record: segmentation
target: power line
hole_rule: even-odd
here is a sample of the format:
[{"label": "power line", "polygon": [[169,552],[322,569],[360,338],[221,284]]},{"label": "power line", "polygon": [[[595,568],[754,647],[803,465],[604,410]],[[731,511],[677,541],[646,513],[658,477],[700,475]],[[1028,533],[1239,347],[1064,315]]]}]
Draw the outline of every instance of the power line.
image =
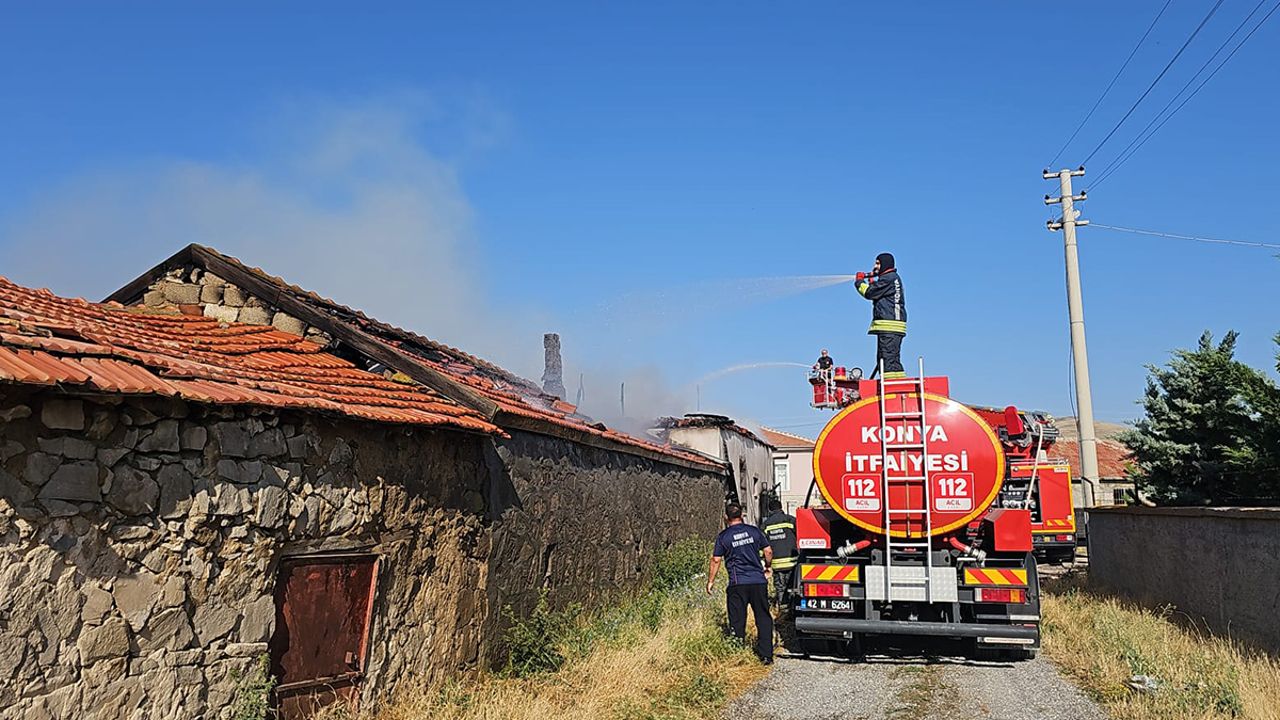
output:
[{"label": "power line", "polygon": [[1087,165],[1092,158],[1120,128],[1164,76],[1221,6],[1224,0],[1217,0],[1213,6],[1185,42],[1137,100],[1117,123],[1106,135],[1103,139],[1088,155],[1082,165]]},{"label": "power line", "polygon": [[1113,160],[1111,164],[1103,168],[1100,174],[1099,182],[1101,182],[1101,176],[1105,176],[1110,168],[1123,156],[1141,140],[1146,132],[1161,119],[1165,112],[1169,110],[1195,82],[1240,32],[1266,2],[1268,0],[1260,0],[1253,9],[1237,26],[1233,31],[1219,46],[1215,51],[1200,67],[1196,72],[1165,105]]},{"label": "power line", "polygon": [[[1160,116],[1178,97],[1188,87],[1185,86],[1148,125],[1101,173],[1099,179],[1092,187],[1095,188],[1112,175],[1130,158],[1204,87],[1230,60],[1236,53],[1270,18],[1280,7],[1280,2],[1277,2],[1221,62],[1176,108],[1161,120]],[[1230,41],[1263,3],[1259,4],[1232,34],[1208,62],[1212,61]],[[1143,137],[1143,134],[1156,120],[1160,120],[1158,125]],[[1187,83],[1193,82],[1208,63]]]},{"label": "power line", "polygon": [[1273,249],[1280,249],[1280,244],[1265,243],[1223,239],[1184,235],[1148,230],[1103,224],[1091,220],[1088,227],[1095,228],[1100,228],[1143,235],[1188,240],[1210,243],[1235,245],[1253,247]]},{"label": "power line", "polygon": [[1094,104],[1047,166],[1052,167],[1089,120],[1116,83],[1123,72],[1152,31],[1158,21],[1173,0],[1167,0],[1164,4],[1144,33]]}]

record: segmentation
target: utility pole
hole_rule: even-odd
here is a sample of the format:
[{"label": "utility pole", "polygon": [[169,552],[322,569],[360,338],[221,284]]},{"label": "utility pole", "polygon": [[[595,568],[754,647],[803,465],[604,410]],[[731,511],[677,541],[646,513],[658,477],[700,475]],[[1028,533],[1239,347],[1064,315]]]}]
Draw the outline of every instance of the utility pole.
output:
[{"label": "utility pole", "polygon": [[1073,206],[1074,201],[1085,201],[1086,193],[1073,195],[1071,178],[1086,174],[1083,165],[1075,170],[1065,169],[1053,172],[1046,168],[1042,174],[1045,180],[1058,179],[1060,195],[1057,199],[1045,194],[1044,201],[1046,205],[1060,204],[1062,211],[1060,219],[1048,221],[1047,228],[1051,231],[1063,230],[1065,250],[1066,280],[1074,377],[1076,386],[1080,456],[1084,487],[1084,503],[1086,507],[1095,507],[1095,492],[1098,481],[1097,442],[1093,414],[1085,334],[1083,305],[1079,269],[1076,227],[1087,225],[1089,221],[1078,219],[1079,213]]}]

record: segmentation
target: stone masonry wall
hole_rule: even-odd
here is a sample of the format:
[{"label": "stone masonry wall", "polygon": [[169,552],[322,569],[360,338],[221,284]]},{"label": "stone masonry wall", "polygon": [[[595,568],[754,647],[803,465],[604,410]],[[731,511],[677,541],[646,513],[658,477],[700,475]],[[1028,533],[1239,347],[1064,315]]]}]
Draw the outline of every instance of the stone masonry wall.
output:
[{"label": "stone masonry wall", "polygon": [[723,509],[722,479],[716,476],[532,433],[513,431],[510,439],[497,441],[497,452],[502,461],[500,485],[514,493],[494,530],[490,581],[490,605],[496,610],[510,605],[518,617],[536,603],[539,593],[545,589],[553,608],[579,602],[590,605],[614,599],[639,584],[658,550],[690,536],[710,541],[721,528]]},{"label": "stone masonry wall", "polygon": [[274,309],[262,300],[247,293],[237,286],[212,273],[193,267],[184,267],[169,271],[165,277],[153,283],[143,296],[143,304],[150,309],[175,311],[206,316],[226,322],[273,326],[280,330],[314,341],[323,346],[327,345],[331,339],[327,333],[288,314]]},{"label": "stone masonry wall", "polygon": [[277,565],[287,553],[333,550],[377,552],[383,559],[374,614],[366,695],[392,690],[397,680],[412,675],[439,680],[476,664],[491,623],[485,584],[489,532],[484,523],[486,483],[483,438],[296,415],[203,406],[159,399],[126,401],[32,394],[0,385],[0,716],[7,718],[226,718],[239,677],[266,651],[276,622],[273,595]]},{"label": "stone masonry wall", "polygon": [[[515,431],[511,440],[501,442],[500,457],[492,457],[497,484],[506,487],[517,512],[506,511],[501,499],[493,516],[500,515],[490,601],[526,610],[544,587],[556,603],[591,602],[633,584],[658,548],[689,536],[711,537],[718,531],[724,498],[722,478],[540,435]],[[198,267],[174,268],[151,286],[142,299],[147,307],[202,314],[224,320],[267,324],[327,345],[329,336]],[[763,449],[760,454],[771,476],[771,457]]]}]

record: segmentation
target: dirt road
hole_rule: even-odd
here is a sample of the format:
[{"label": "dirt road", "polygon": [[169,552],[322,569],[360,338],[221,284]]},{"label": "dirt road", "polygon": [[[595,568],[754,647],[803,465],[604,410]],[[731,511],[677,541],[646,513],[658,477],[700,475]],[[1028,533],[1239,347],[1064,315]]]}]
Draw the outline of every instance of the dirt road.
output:
[{"label": "dirt road", "polygon": [[940,720],[958,718],[1005,720],[1105,720],[1105,713],[1059,675],[1053,666],[1043,658],[1018,662],[984,662],[949,653],[958,649],[949,645],[921,646],[898,648],[870,648],[863,662],[831,658],[780,657],[771,675],[729,707],[724,717],[737,720]]}]

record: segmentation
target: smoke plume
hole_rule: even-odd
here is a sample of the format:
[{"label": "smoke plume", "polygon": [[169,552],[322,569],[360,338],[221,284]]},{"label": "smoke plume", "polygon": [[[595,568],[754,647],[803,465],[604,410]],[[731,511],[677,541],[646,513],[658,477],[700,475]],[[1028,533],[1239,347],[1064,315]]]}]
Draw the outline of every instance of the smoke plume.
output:
[{"label": "smoke plume", "polygon": [[[190,242],[205,244],[367,314],[476,354],[530,379],[542,376],[542,332],[563,327],[534,297],[525,307],[496,310],[488,299],[485,274],[478,271],[486,252],[473,227],[473,213],[453,164],[427,149],[421,98],[399,97],[342,107],[320,103],[276,118],[263,132],[276,141],[243,154],[250,162],[216,162],[187,158],[139,162],[127,167],[98,169],[36,194],[36,202],[19,216],[0,219],[0,272],[18,282],[92,300],[99,300]],[[583,374],[584,412],[639,432],[654,416],[682,413],[688,404],[667,382],[659,368],[581,362],[574,357],[591,328],[576,324],[565,337],[567,400],[574,401]],[[481,129],[463,134],[480,145],[493,142],[497,122],[482,117]],[[625,417],[619,396],[621,384],[628,386]]]}]

